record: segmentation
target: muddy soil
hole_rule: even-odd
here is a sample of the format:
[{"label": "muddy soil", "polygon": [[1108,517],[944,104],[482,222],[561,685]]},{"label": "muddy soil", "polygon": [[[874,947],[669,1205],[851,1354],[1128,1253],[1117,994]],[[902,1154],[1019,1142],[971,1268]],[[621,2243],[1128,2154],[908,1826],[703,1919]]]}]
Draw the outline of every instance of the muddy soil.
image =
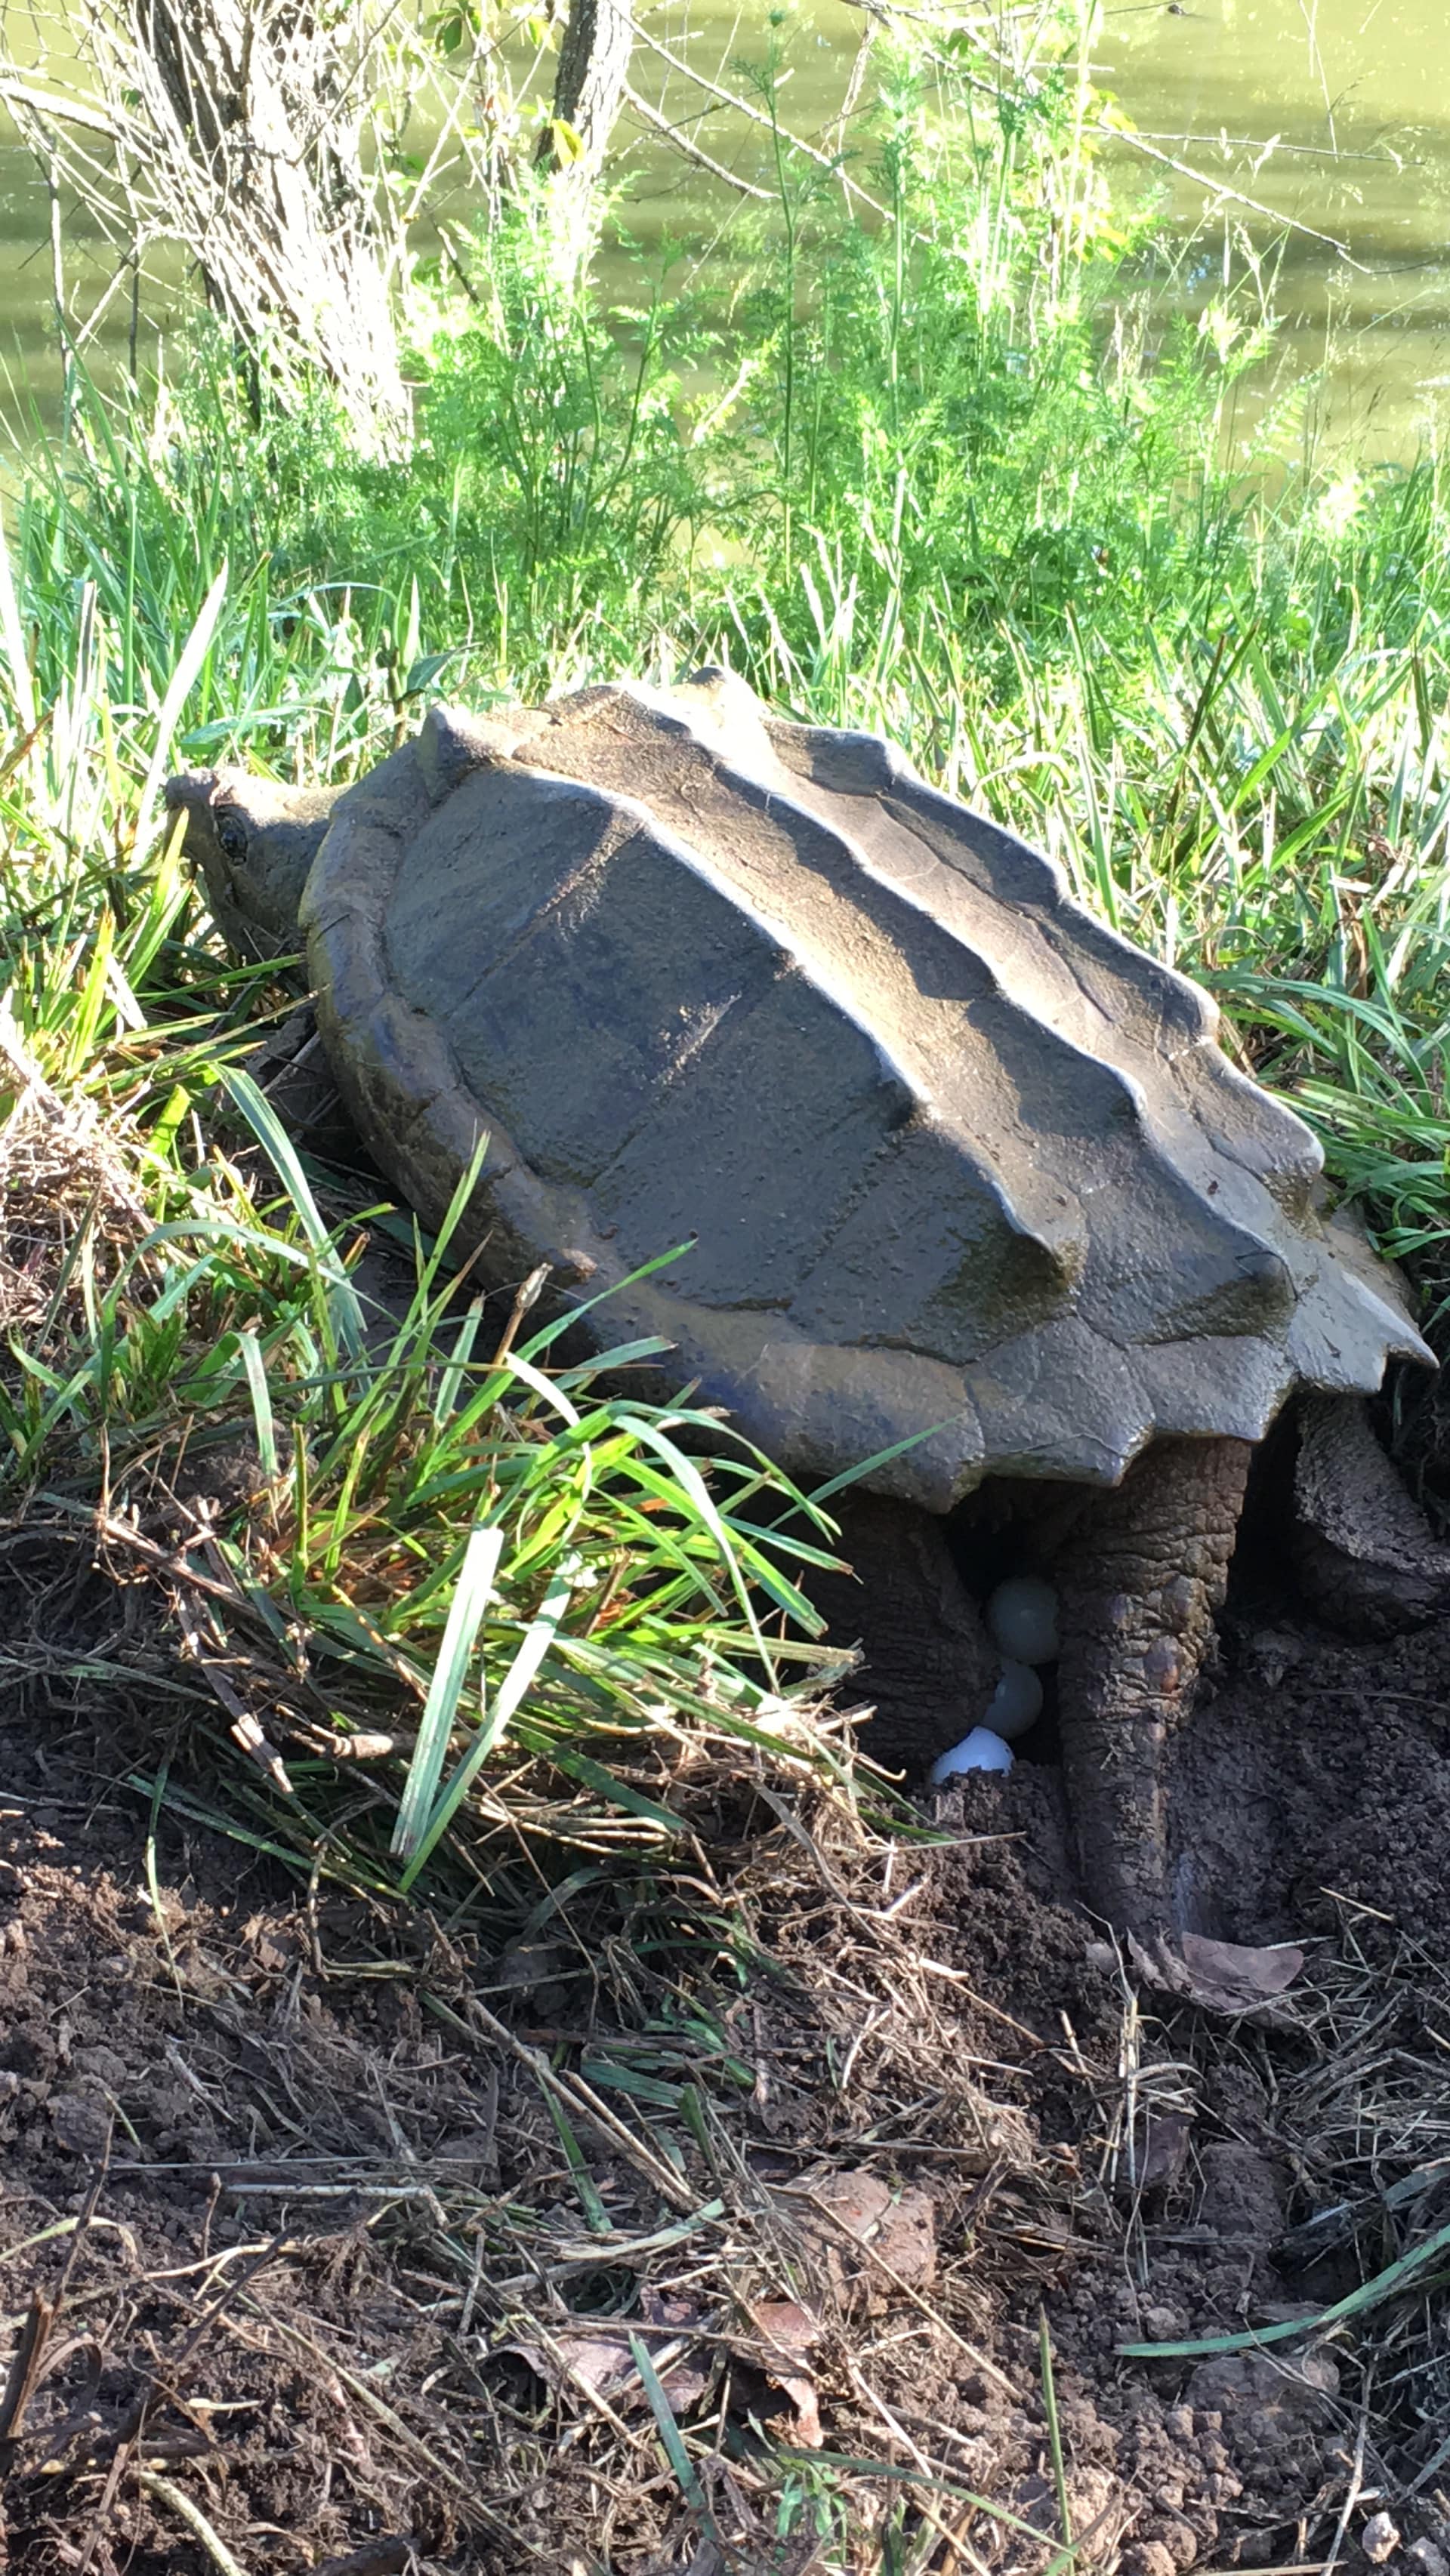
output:
[{"label": "muddy soil", "polygon": [[[1262,1599],[1233,1608],[1180,1781],[1207,1931],[1306,1946],[1304,1976],[1264,2022],[1221,2023],[1134,1984],[1075,1900],[1056,1773],[1045,1765],[957,1785],[936,1806],[947,1848],[871,1840],[839,1816],[745,1796],[718,1820],[715,1905],[749,1977],[703,1954],[697,1987],[649,1976],[622,1889],[616,1928],[520,1972],[452,1926],[294,1879],[262,1850],[186,1816],[176,1797],[246,1820],[245,1775],[203,1781],[172,1718],[111,1689],[78,1629],[47,1686],[0,1705],[0,2360],[38,2342],[33,2389],[0,2420],[0,2568],[178,2576],[233,2561],[246,2570],[559,2570],[559,2576],[780,2576],[877,2566],[903,2513],[917,2572],[1045,2567],[1061,2525],[1042,2369],[1044,2314],[1072,2530],[1102,2575],[1310,2565],[1357,2568],[1367,2515],[1391,2510],[1390,2576],[1442,2576],[1450,2541],[1450,2336],[1434,2285],[1337,2338],[1209,2359],[1124,2360],[1118,2345],[1226,2333],[1322,2306],[1450,2221],[1450,1625],[1354,1650]],[[682,2493],[630,2354],[631,2325],[658,2357],[671,2412],[699,2434],[695,2494]],[[645,2021],[657,2051],[695,2049],[694,2108],[639,2048]],[[801,2463],[791,2498],[761,2458],[767,2425]]]}]

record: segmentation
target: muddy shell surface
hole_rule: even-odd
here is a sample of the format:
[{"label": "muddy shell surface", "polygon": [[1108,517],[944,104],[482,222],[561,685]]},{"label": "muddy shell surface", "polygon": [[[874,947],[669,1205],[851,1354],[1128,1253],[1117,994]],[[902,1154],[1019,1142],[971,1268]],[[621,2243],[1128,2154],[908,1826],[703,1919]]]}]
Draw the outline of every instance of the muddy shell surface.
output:
[{"label": "muddy shell surface", "polygon": [[1097,922],[1070,895],[1055,863],[923,783],[884,741],[777,721],[731,675],[709,672],[667,695],[616,685],[485,720],[435,708],[418,737],[340,799],[307,884],[302,913],[323,1038],[366,1141],[399,1190],[436,1224],[483,1136],[489,1152],[466,1222],[493,1285],[516,1283],[541,1260],[581,1306],[597,1347],[663,1334],[676,1348],[662,1374],[729,1408],[739,1428],[800,1478],[822,1479],[911,1440],[870,1482],[943,1512],[991,1472],[1112,1483],[1157,1433],[1261,1435],[1295,1386],[1373,1390],[1391,1354],[1426,1357],[1389,1272],[1317,1211],[1321,1153],[1306,1127],[1220,1052],[1211,998]]}]

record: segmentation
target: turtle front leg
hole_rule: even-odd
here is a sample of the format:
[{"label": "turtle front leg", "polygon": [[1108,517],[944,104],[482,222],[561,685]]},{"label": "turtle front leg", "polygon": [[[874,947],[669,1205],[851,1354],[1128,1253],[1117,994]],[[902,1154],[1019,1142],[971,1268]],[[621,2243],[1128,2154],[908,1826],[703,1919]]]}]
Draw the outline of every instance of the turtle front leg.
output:
[{"label": "turtle front leg", "polygon": [[1169,1875],[1167,1749],[1188,1708],[1226,1586],[1252,1450],[1249,1443],[1221,1438],[1160,1440],[1135,1464],[1118,1488],[1095,1499],[1077,1523],[1053,1569],[1063,1608],[1059,1692],[1065,1771],[1088,1901],[1115,1925],[1148,1941],[1177,1925]]}]

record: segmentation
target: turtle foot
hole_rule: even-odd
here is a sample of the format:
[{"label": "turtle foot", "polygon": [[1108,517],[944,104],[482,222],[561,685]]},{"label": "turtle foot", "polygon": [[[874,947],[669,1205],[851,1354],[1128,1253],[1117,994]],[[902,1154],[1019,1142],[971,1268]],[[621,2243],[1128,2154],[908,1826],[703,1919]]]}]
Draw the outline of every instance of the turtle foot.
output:
[{"label": "turtle foot", "polygon": [[1384,1638],[1423,1623],[1450,1607],[1450,1550],[1438,1543],[1376,1437],[1362,1399],[1350,1396],[1319,1396],[1306,1400],[1301,1410],[1294,1492],[1296,1573],[1310,1606],[1327,1624],[1357,1637]]},{"label": "turtle foot", "polygon": [[1053,1571],[1062,1600],[1063,1643],[1059,1682],[1064,1764],[1087,1900],[1119,1929],[1132,1934],[1149,1949],[1180,1930],[1169,1869],[1168,1772],[1171,1744],[1188,1710],[1225,1587],[1252,1452],[1246,1442],[1226,1439],[1175,1439],[1154,1444],[1117,1488],[1096,1501],[1071,1535]]}]

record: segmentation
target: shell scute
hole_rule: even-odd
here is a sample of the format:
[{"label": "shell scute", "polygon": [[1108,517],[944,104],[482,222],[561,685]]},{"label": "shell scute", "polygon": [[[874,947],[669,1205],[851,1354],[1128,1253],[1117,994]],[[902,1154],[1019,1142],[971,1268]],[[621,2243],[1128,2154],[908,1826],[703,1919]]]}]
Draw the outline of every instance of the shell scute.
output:
[{"label": "shell scute", "polygon": [[[614,1294],[589,1319],[599,1341],[666,1333],[686,1375],[797,1474],[830,1476],[909,1442],[871,1483],[941,1511],[990,1471],[1113,1482],[1156,1435],[1259,1436],[1296,1383],[1373,1388],[1390,1353],[1425,1350],[1375,1264],[1330,1240],[1316,1208],[1320,1152],[1301,1121],[1227,1062],[1210,997],[1085,913],[1055,862],[925,785],[889,744],[768,718],[739,682],[713,672],[666,697],[616,685],[482,721],[436,712],[418,743],[342,800],[307,889],[319,1007],[339,1077],[385,1170],[435,1219],[479,1131],[495,1140],[469,1224],[484,1241],[483,1272],[505,1284],[541,1257]],[[688,1241],[678,1262],[642,1281],[639,1266]]]}]

